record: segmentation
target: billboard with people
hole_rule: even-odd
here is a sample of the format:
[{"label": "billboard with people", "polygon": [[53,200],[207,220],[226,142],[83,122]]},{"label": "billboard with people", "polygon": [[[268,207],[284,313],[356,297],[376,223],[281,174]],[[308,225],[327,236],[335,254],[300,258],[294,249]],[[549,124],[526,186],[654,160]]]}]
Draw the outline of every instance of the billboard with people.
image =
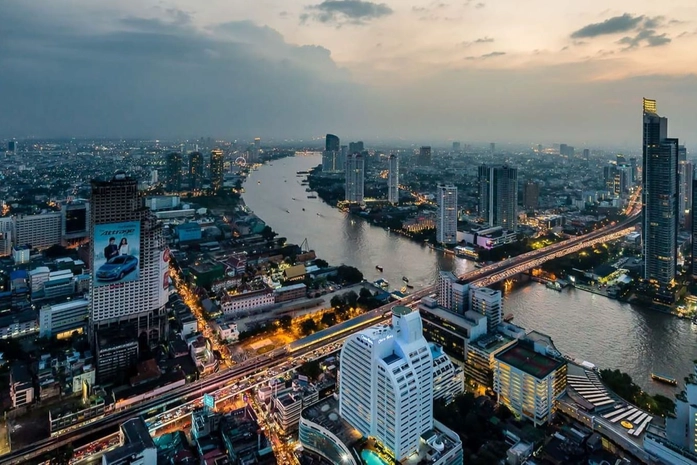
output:
[{"label": "billboard with people", "polygon": [[97,286],[134,281],[139,278],[140,253],[140,222],[136,221],[94,225],[93,244],[93,286]]}]

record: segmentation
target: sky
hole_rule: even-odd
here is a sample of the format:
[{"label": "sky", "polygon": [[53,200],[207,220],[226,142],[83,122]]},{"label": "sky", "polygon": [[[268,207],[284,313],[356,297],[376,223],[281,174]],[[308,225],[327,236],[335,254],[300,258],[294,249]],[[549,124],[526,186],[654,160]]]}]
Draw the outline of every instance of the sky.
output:
[{"label": "sky", "polygon": [[334,132],[345,142],[391,140],[442,145],[450,141],[537,144],[569,143],[581,147],[622,146],[639,148],[641,137],[641,97],[657,98],[659,113],[669,118],[669,135],[697,145],[697,11],[692,0],[614,0],[584,2],[565,0],[241,0],[121,0],[117,2],[86,0],[0,0],[0,137],[141,137],[162,138],[211,136],[221,138],[306,139]]}]

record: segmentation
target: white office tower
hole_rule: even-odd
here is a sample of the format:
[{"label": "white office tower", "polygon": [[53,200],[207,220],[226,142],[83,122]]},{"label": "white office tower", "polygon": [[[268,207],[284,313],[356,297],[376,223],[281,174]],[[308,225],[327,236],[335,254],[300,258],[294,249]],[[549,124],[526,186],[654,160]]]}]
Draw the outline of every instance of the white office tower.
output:
[{"label": "white office tower", "polygon": [[365,161],[363,155],[359,153],[355,153],[347,156],[346,163],[345,199],[347,202],[356,203],[363,203],[364,197],[364,173]]},{"label": "white office tower", "polygon": [[136,180],[128,177],[122,172],[118,173],[109,181],[93,180],[90,213],[90,266],[92,273],[92,283],[90,293],[90,324],[92,332],[121,327],[129,323],[135,330],[130,332],[133,339],[144,337],[149,340],[162,338],[162,320],[166,321],[165,305],[168,299],[169,277],[169,255],[163,235],[162,225],[144,204],[144,198],[139,194]]},{"label": "white office tower", "polygon": [[339,404],[340,416],[364,436],[377,438],[399,461],[419,451],[420,436],[433,428],[433,360],[431,351],[423,333],[420,314],[406,307],[397,306],[393,309],[392,326],[379,325],[352,335],[343,346],[340,356],[341,375]]},{"label": "white office tower", "polygon": [[437,189],[437,217],[436,232],[437,242],[443,244],[457,244],[457,221],[458,217],[457,204],[457,188],[451,184],[440,184]]},{"label": "white office tower", "polygon": [[470,310],[478,313],[487,317],[487,329],[491,332],[496,326],[502,322],[502,295],[500,291],[494,290],[487,288],[480,288],[474,287],[470,289]]},{"label": "white office tower", "polygon": [[438,305],[458,314],[463,314],[468,310],[469,298],[469,284],[460,282],[456,276],[452,272],[440,271],[437,282],[437,299]]},{"label": "white office tower", "polygon": [[391,154],[388,159],[388,201],[393,204],[399,204],[399,160],[397,154]]}]

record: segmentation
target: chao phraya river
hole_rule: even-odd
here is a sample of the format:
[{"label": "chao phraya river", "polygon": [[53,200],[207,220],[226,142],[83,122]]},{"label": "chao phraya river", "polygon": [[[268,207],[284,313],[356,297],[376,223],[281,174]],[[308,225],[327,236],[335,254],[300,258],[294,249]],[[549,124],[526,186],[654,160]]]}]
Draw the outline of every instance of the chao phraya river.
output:
[{"label": "chao phraya river", "polygon": [[[593,363],[602,368],[617,368],[630,374],[635,381],[648,391],[669,394],[675,389],[651,381],[650,374],[656,372],[674,377],[680,381],[693,369],[692,361],[697,358],[697,332],[693,331],[689,321],[641,308],[575,289],[557,292],[534,282],[508,292],[505,299],[504,314],[514,314],[513,322],[529,330],[535,329],[551,336],[557,347],[564,353]],[[276,161],[253,172],[245,184],[244,201],[254,212],[289,242],[301,244],[306,238],[310,248],[331,264],[344,264],[358,267],[368,280],[388,279],[391,289],[401,288],[403,275],[417,288],[434,283],[439,270],[449,270],[459,274],[473,268],[472,262],[435,251],[401,236],[373,226],[358,218],[349,216],[317,199],[310,199],[296,172],[307,170],[321,163],[321,156],[300,156]],[[382,273],[376,269],[376,264],[384,267]]]}]

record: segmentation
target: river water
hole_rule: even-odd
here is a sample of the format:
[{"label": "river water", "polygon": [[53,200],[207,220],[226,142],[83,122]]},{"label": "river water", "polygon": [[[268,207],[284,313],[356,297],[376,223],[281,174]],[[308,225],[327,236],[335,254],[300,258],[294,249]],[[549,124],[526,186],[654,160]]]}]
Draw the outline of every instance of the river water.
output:
[{"label": "river water", "polygon": [[[672,393],[676,389],[650,381],[650,373],[656,372],[674,377],[681,381],[693,368],[692,360],[697,359],[697,332],[693,331],[689,321],[574,289],[557,292],[537,283],[530,283],[506,293],[503,313],[514,315],[514,323],[530,330],[534,329],[549,335],[563,353],[591,362],[602,368],[617,368],[630,374],[635,381],[650,392]],[[275,161],[253,172],[245,184],[244,200],[249,207],[281,236],[288,238],[289,242],[300,244],[306,239],[310,248],[332,265],[344,264],[358,267],[369,281],[381,278],[388,280],[392,289],[401,289],[403,275],[417,288],[434,283],[440,269],[461,274],[473,268],[472,262],[436,251],[344,213],[318,199],[310,199],[295,172],[307,170],[321,163],[321,156],[299,156]],[[385,272],[378,272],[376,265],[382,266]]]}]

